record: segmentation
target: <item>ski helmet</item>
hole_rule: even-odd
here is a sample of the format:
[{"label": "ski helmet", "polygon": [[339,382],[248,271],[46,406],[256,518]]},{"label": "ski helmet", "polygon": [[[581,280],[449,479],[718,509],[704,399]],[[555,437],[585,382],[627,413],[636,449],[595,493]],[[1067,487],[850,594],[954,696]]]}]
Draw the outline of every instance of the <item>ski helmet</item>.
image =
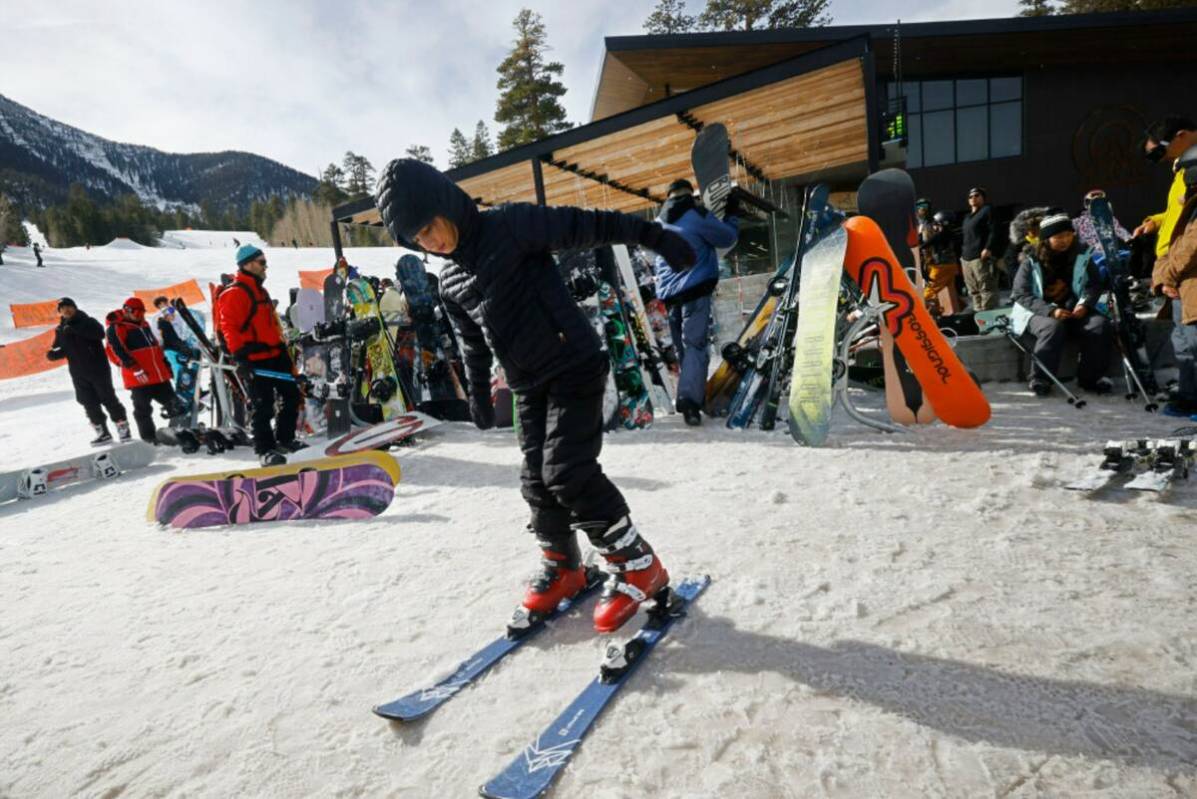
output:
[{"label": "ski helmet", "polygon": [[1197,145],[1193,145],[1184,151],[1180,157],[1176,162],[1176,169],[1184,169],[1184,183],[1187,188],[1197,187]]},{"label": "ski helmet", "polygon": [[1085,209],[1088,210],[1094,200],[1103,199],[1106,197],[1104,190],[1100,189],[1092,189],[1084,197],[1083,204]]}]

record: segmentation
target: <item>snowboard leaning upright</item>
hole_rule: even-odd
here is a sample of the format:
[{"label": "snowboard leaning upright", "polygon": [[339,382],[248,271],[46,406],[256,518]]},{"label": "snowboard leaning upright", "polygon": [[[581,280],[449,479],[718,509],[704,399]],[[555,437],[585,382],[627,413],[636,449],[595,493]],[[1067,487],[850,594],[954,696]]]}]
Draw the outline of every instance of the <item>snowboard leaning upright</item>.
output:
[{"label": "snowboard leaning upright", "polygon": [[856,216],[843,223],[848,236],[844,268],[871,303],[881,309],[884,326],[891,334],[940,419],[951,426],[966,428],[977,427],[988,421],[991,412],[987,399],[942,334],[927,311],[877,223],[865,216]]},{"label": "snowboard leaning upright", "polygon": [[[350,395],[353,382],[351,371],[350,342],[347,337],[341,337],[327,343],[323,350],[325,361],[324,373],[328,394],[325,404],[326,427],[329,437],[340,436],[348,433],[352,425],[350,413]],[[346,314],[344,294],[346,276],[335,268],[324,282],[325,323],[331,325],[344,319]]]},{"label": "snowboard leaning upright", "polygon": [[729,166],[730,141],[726,127],[720,123],[713,123],[704,126],[698,133],[691,150],[691,165],[698,183],[703,206],[722,221],[732,188]]},{"label": "snowboard leaning upright", "polygon": [[[914,183],[908,173],[899,169],[885,169],[870,175],[860,184],[857,197],[858,211],[876,222],[884,235],[901,269],[909,276],[916,273],[918,268],[913,249],[919,245],[914,215],[916,198]],[[883,329],[881,333],[881,349],[884,368],[887,407],[893,420],[901,424],[931,423],[937,417],[932,403],[927,402],[919,382],[910,369],[900,348],[896,348],[888,331]],[[922,305],[921,297],[916,295],[917,304]]]},{"label": "snowboard leaning upright", "polygon": [[837,309],[848,235],[842,228],[835,230],[814,246],[802,260],[799,290],[800,311],[794,335],[794,352],[788,404],[790,433],[796,442],[812,446],[822,445],[828,436],[833,402],[833,373],[835,353]]}]

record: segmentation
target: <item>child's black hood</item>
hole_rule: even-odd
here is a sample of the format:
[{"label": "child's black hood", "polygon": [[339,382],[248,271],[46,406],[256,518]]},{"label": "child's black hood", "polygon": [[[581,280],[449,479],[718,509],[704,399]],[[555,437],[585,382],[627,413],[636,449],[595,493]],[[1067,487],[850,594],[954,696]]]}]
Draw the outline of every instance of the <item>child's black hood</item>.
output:
[{"label": "child's black hood", "polygon": [[416,234],[437,216],[444,216],[456,226],[459,236],[458,249],[469,240],[476,226],[479,214],[476,204],[465,192],[433,166],[414,159],[393,159],[384,169],[378,182],[375,198],[384,223],[396,242],[410,249],[420,251],[414,240]]}]

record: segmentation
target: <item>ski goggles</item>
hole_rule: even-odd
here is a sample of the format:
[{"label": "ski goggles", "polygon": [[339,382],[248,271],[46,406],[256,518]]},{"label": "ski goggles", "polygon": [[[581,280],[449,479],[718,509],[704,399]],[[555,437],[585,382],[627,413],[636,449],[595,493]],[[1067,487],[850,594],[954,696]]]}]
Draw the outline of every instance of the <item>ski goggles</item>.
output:
[{"label": "ski goggles", "polygon": [[1158,163],[1163,160],[1171,141],[1158,141],[1155,146],[1146,151],[1145,157],[1152,163]]}]

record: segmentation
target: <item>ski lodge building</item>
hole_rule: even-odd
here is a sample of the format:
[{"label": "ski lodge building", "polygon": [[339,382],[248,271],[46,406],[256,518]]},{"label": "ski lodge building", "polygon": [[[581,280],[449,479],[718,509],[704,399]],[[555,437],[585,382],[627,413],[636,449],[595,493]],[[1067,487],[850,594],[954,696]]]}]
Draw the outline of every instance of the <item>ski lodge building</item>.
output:
[{"label": "ski lodge building", "polygon": [[[466,192],[487,206],[516,201],[655,213],[673,179],[691,178],[690,148],[702,125],[719,121],[729,128],[733,179],[789,216],[766,212],[749,218],[736,253],[739,274],[771,271],[793,248],[798,188],[815,180],[830,184],[835,203],[851,208],[856,185],[869,172],[885,166],[903,166],[935,208],[964,211],[969,187],[984,186],[1001,219],[1028,205],[1059,205],[1076,214],[1085,191],[1103,187],[1127,227],[1162,207],[1169,179],[1166,168],[1145,161],[1140,144],[1146,124],[1167,113],[1197,114],[1197,9],[719,33],[607,37],[589,123],[448,172]],[[334,241],[340,251],[337,223],[381,225],[378,211],[368,199],[334,209]]]}]

